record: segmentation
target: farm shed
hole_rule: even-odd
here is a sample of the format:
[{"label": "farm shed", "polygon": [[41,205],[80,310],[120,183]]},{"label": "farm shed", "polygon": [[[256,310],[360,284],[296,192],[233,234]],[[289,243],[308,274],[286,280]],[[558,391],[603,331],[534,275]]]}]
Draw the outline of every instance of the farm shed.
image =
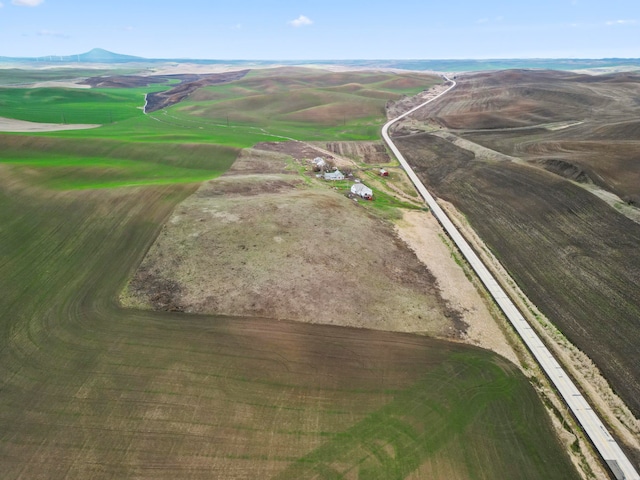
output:
[{"label": "farm shed", "polygon": [[344,180],[345,178],[344,174],[338,170],[336,169],[335,171],[331,172],[326,172],[324,175],[324,179],[327,180]]},{"label": "farm shed", "polygon": [[351,186],[351,193],[352,193],[361,197],[368,200],[371,200],[373,196],[373,192],[370,188],[365,185],[361,183],[355,183],[355,184]]},{"label": "farm shed", "polygon": [[324,169],[327,165],[327,164],[324,159],[320,157],[316,157],[316,158],[312,160],[314,170],[316,171],[320,171]]}]

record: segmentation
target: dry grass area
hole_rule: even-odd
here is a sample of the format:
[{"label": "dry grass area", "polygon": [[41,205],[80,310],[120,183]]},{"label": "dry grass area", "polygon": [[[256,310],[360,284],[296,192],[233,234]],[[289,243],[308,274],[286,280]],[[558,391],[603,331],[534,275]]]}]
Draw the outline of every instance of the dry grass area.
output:
[{"label": "dry grass area", "polygon": [[[457,263],[439,225],[427,212],[406,211],[394,225],[374,217],[323,182],[297,173],[315,156],[322,156],[341,168],[352,170],[368,184],[409,204],[420,201],[405,174],[395,167],[382,141],[303,142],[263,142],[243,152],[226,175],[206,184],[192,197],[181,204],[150,251],[123,298],[126,305],[155,309],[257,316],[420,333],[457,339],[493,350],[518,363],[513,350],[493,319],[488,307]],[[381,178],[369,165],[386,165],[391,177]],[[429,91],[415,96],[414,103],[435,93]]]},{"label": "dry grass area", "polygon": [[[207,183],[178,207],[144,260],[129,287],[125,304],[164,310],[265,317],[409,332],[419,332],[441,337],[458,338],[464,336],[468,326],[463,313],[454,309],[442,298],[435,277],[396,234],[393,227],[326,185],[290,172],[285,174],[288,158],[271,153],[254,151],[245,154],[228,174]],[[249,173],[248,165],[261,166],[261,174]]]},{"label": "dry grass area", "polygon": [[396,227],[400,236],[414,251],[420,260],[429,267],[437,279],[442,296],[454,308],[458,311],[464,312],[465,321],[469,324],[464,341],[495,351],[516,364],[520,363],[504,332],[492,315],[484,299],[473,284],[465,275],[464,270],[455,263],[453,247],[446,240],[446,234],[433,215],[429,212],[413,211],[406,211],[402,220],[398,222]]}]

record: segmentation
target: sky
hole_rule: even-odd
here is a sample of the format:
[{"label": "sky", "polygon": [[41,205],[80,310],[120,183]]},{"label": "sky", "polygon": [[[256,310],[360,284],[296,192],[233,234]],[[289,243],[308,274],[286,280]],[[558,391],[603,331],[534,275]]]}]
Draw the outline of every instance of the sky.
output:
[{"label": "sky", "polygon": [[150,58],[179,58],[267,60],[424,59],[570,58],[640,58],[640,0],[530,0],[526,1],[468,0],[362,0],[275,1],[261,0],[0,0],[0,56],[27,57],[76,54],[99,48],[119,53]]}]

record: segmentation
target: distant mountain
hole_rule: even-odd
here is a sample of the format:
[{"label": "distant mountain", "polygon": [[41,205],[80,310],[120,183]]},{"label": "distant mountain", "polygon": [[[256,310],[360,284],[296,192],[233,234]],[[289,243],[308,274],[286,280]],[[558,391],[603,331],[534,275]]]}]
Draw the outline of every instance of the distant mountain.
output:
[{"label": "distant mountain", "polygon": [[430,60],[426,59],[406,60],[381,59],[375,60],[223,60],[201,59],[152,59],[115,53],[100,48],[96,48],[86,53],[66,56],[48,56],[33,58],[0,57],[0,63],[11,63],[49,65],[88,63],[99,64],[121,64],[130,63],[147,64],[170,63],[189,63],[205,65],[221,64],[245,67],[281,65],[294,66],[341,66],[371,69],[392,69],[445,72],[460,72],[515,69],[513,68],[529,69],[578,70],[591,69],[597,71],[618,70],[640,70],[640,59],[619,58],[597,59],[489,59],[471,60],[467,59],[441,60]]},{"label": "distant mountain", "polygon": [[115,53],[99,48],[95,48],[86,53],[62,56],[57,55],[53,55],[38,57],[0,57],[0,63],[17,63],[58,64],[83,63],[89,63],[110,64],[138,62],[143,63],[154,62],[157,60],[151,60],[140,57]]},{"label": "distant mountain", "polygon": [[[146,61],[147,60],[141,57],[126,55],[115,53],[99,48],[95,48],[90,51],[82,54],[76,55],[75,58],[81,62],[100,63],[120,63]],[[74,57],[70,57],[72,60]]]}]

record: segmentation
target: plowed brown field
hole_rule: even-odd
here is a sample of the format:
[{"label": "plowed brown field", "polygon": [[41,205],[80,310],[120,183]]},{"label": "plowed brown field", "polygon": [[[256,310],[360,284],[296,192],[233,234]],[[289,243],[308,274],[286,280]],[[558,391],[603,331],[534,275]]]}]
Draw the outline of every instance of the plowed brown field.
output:
[{"label": "plowed brown field", "polygon": [[[561,174],[565,172],[571,178],[576,170],[583,173],[579,181],[594,183],[616,194],[629,203],[640,204],[640,133],[638,93],[640,89],[640,76],[636,74],[620,74],[596,76],[580,75],[564,72],[507,71],[474,75],[461,80],[457,88],[431,108],[416,113],[416,117],[445,126],[463,137],[508,155],[513,155]],[[558,162],[563,162],[563,167],[558,170]]]},{"label": "plowed brown field", "polygon": [[[640,294],[637,287],[640,277],[640,226],[620,214],[590,193],[557,174],[583,181],[597,182],[631,198],[638,193],[640,166],[636,153],[640,141],[629,115],[638,111],[637,101],[630,101],[640,84],[638,77],[628,75],[589,77],[564,73],[515,71],[472,76],[461,81],[459,86],[433,108],[420,113],[422,119],[456,129],[455,134],[531,162],[528,166],[507,161],[480,161],[474,153],[438,137],[422,134],[400,137],[397,143],[417,172],[436,194],[451,202],[461,210],[531,299],[570,340],[591,357],[636,415],[640,416]],[[559,121],[584,123],[564,128],[538,124]],[[613,124],[625,125],[624,134],[618,134]],[[512,126],[537,126],[533,128],[508,129]],[[590,138],[590,132],[597,132],[600,137]],[[540,165],[556,173],[548,173]]]}]

